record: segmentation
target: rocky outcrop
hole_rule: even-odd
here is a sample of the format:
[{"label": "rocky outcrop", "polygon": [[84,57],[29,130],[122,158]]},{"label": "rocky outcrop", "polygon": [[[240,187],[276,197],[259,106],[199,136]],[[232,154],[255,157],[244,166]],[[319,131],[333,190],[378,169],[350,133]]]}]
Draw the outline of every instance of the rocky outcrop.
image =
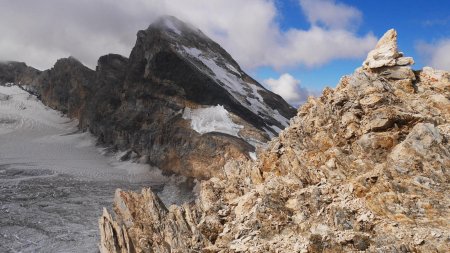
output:
[{"label": "rocky outcrop", "polygon": [[0,84],[17,84],[21,85],[24,84],[32,86],[36,85],[38,81],[38,78],[42,72],[29,66],[22,62],[15,62],[11,61],[9,62],[0,62]]},{"label": "rocky outcrop", "polygon": [[429,68],[413,72],[408,65],[413,61],[403,59],[397,51],[396,32],[391,30],[380,41],[365,63],[351,75],[343,77],[335,89],[326,88],[320,97],[310,99],[301,107],[289,126],[262,151],[255,162],[230,161],[223,168],[223,174],[200,183],[196,201],[179,206],[165,207],[154,193],[147,189],[134,193],[117,190],[114,207],[115,219],[105,209],[100,221],[101,241],[100,246],[101,252],[359,252],[448,252],[450,237],[450,172],[450,73]]},{"label": "rocky outcrop", "polygon": [[35,86],[40,92],[40,98],[45,105],[60,111],[72,118],[82,119],[86,111],[85,106],[94,87],[91,86],[94,80],[95,72],[84,65],[73,57],[59,59],[51,70],[45,71],[39,76],[39,80]]},{"label": "rocky outcrop", "polygon": [[71,57],[59,60],[51,70],[33,72],[25,64],[13,63],[0,64],[0,82],[14,82],[39,95],[45,104],[78,119],[81,129],[91,131],[98,139],[100,143],[122,151],[128,151],[123,159],[132,158],[156,166],[166,171],[197,178],[208,178],[218,174],[226,161],[232,158],[247,160],[256,147],[265,143],[287,125],[291,117],[295,115],[295,109],[290,106],[279,96],[267,90],[246,74],[226,51],[199,30],[173,17],[162,17],[147,29],[138,32],[136,44],[128,58],[112,54],[101,57],[95,72]]}]

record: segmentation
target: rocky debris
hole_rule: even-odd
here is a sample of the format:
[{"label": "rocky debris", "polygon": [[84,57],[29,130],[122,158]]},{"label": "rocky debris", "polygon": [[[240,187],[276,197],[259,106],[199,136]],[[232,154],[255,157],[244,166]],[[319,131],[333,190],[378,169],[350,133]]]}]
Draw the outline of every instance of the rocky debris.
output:
[{"label": "rocky debris", "polygon": [[[175,251],[166,251],[166,244],[173,245],[177,248],[184,249],[189,249],[193,251],[199,251],[203,248],[210,245],[197,227],[198,213],[193,210],[186,204],[180,207],[176,206],[172,206],[167,209],[158,197],[150,189],[143,189],[141,194],[129,193],[117,190],[115,200],[119,203],[123,203],[116,206],[115,211],[122,219],[118,222],[114,221],[105,208],[100,222],[101,230],[101,252],[107,252],[114,248],[113,252],[130,252],[125,249],[140,248],[144,252],[151,252],[154,250],[158,252],[177,252]],[[116,233],[119,240],[113,241],[106,240]],[[158,241],[161,245],[157,246],[160,249],[154,249],[154,241]],[[166,227],[159,227],[160,221],[166,222]],[[133,206],[125,204],[131,202],[135,203]],[[129,238],[140,238],[136,241]]]},{"label": "rocky debris", "polygon": [[[28,67],[22,63],[0,63],[0,83],[12,82],[36,93],[45,104],[79,120],[80,129],[91,131],[98,139],[101,144],[112,147],[116,150],[134,152],[136,159],[147,162],[166,171],[197,178],[207,178],[219,174],[226,161],[232,158],[245,160],[250,159],[249,153],[255,151],[256,146],[263,145],[288,124],[290,118],[295,115],[295,109],[290,106],[279,96],[267,90],[246,74],[225,50],[197,29],[173,17],[163,17],[146,29],[138,32],[136,43],[129,58],[112,54],[102,56],[95,71],[84,66],[73,57],[58,60],[52,69],[41,72]],[[195,122],[182,116],[186,110],[217,107],[219,105],[226,110],[226,114],[239,128],[239,132],[233,136],[219,129],[213,129],[207,132],[196,130],[193,126]]]},{"label": "rocky debris", "polygon": [[145,189],[141,194],[117,191],[114,207],[115,220],[106,211],[100,220],[101,252],[360,252],[450,252],[450,172],[450,85],[448,72],[426,68],[401,78],[382,74],[379,70],[397,72],[396,54],[395,31],[390,30],[379,42],[376,50],[382,48],[386,53],[382,64],[375,63],[356,70],[352,75],[343,77],[335,89],[326,88],[320,97],[310,99],[301,107],[289,126],[263,150],[258,155],[258,161],[229,161],[223,168],[223,174],[200,183],[196,201],[182,206],[163,207],[155,194]]}]

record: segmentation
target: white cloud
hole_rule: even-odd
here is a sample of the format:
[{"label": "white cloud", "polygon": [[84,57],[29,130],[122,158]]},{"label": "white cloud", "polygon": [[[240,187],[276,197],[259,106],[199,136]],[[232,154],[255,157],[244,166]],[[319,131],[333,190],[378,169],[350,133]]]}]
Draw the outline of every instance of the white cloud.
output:
[{"label": "white cloud", "polygon": [[[0,1],[0,33],[2,37],[0,44],[0,60],[20,60],[42,69],[50,67],[56,59],[72,55],[93,68],[99,56],[108,53],[117,53],[127,56],[134,44],[136,32],[140,29],[144,29],[161,14],[173,15],[198,27],[224,47],[245,68],[253,68],[261,66],[268,66],[277,68],[292,67],[301,64],[307,66],[319,66],[335,59],[356,58],[363,57],[376,44],[376,39],[371,33],[360,37],[352,30],[351,24],[361,19],[361,14],[357,9],[331,1],[301,1],[301,5],[311,24],[311,28],[306,30],[292,29],[288,31],[282,31],[277,23],[278,11],[274,0],[173,0],[169,1],[153,0],[79,0],[75,1],[34,0]],[[326,15],[320,13],[320,7],[326,11]]]},{"label": "white cloud", "polygon": [[426,64],[434,68],[439,69],[450,71],[450,38],[448,39],[444,39],[437,42],[429,44],[425,43],[420,43],[417,45],[417,49],[422,56],[426,59]]},{"label": "white cloud", "polygon": [[361,23],[362,17],[362,13],[357,9],[353,7],[340,3],[338,3],[334,0],[300,0],[300,4],[304,13],[312,25],[322,25],[326,27],[340,29],[353,28]]},{"label": "white cloud", "polygon": [[309,30],[305,31],[294,29],[290,30],[284,34],[285,39],[285,43],[273,50],[276,56],[271,58],[267,63],[276,68],[287,66],[294,66],[300,64],[310,67],[320,66],[335,59],[356,58],[361,57],[366,55],[368,51],[374,47],[376,40],[372,35],[368,35],[362,38],[356,36],[349,31],[341,30],[328,30],[318,27],[313,27]]},{"label": "white cloud", "polygon": [[302,103],[306,101],[309,96],[314,95],[312,92],[300,86],[300,80],[295,79],[293,76],[287,73],[283,73],[278,79],[273,79],[271,78],[263,81],[263,83],[269,87],[269,89],[278,94],[289,103],[295,107],[297,107]]}]

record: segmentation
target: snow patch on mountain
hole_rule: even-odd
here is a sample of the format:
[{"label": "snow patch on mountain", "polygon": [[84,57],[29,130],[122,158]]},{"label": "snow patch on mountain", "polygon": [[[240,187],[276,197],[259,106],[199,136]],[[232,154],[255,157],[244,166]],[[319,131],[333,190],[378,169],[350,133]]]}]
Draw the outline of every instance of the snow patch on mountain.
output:
[{"label": "snow patch on mountain", "polygon": [[193,109],[186,107],[183,113],[182,119],[191,120],[191,125],[192,129],[201,134],[212,132],[218,132],[228,134],[234,136],[239,137],[238,132],[244,127],[234,123],[229,116],[229,112],[221,105],[216,106],[209,107],[203,108]]},{"label": "snow patch on mountain", "polygon": [[[240,75],[237,70],[233,67],[227,67],[231,69],[219,66],[217,56],[212,57],[208,57],[208,54],[196,48],[189,48],[182,45],[180,53],[185,54],[191,58],[201,61],[214,75],[214,79],[222,86],[232,93],[232,95],[240,101],[242,100],[241,96],[247,95],[247,93],[244,89],[245,86],[248,86],[252,84],[240,82],[236,75]],[[231,66],[230,64],[226,64],[226,66]]]},{"label": "snow patch on mountain", "polygon": [[[221,56],[208,51],[203,51],[194,47],[179,46],[178,51],[180,54],[185,56],[199,69],[205,73],[209,74],[219,85],[223,87],[238,101],[246,108],[266,118],[272,118],[279,122],[284,126],[289,125],[289,120],[280,114],[277,110],[273,110],[265,104],[263,99],[259,92],[264,89],[252,83],[246,82],[241,80],[241,73],[238,69],[221,57]],[[276,126],[271,128],[278,133],[280,129]]]}]

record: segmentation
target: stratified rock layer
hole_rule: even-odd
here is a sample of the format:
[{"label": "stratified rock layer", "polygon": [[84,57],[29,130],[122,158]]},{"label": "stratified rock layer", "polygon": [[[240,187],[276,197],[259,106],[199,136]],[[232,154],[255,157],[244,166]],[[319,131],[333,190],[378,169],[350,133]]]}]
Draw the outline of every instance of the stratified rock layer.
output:
[{"label": "stratified rock layer", "polygon": [[[342,78],[336,89],[325,89],[321,97],[310,99],[301,107],[289,126],[260,153],[257,162],[243,162],[231,161],[224,166],[223,174],[200,183],[198,197],[194,203],[166,208],[150,190],[144,189],[141,194],[117,190],[114,208],[115,220],[105,210],[100,222],[102,252],[357,252],[449,252],[450,232],[450,105],[450,73],[429,68],[414,72],[402,62],[396,63],[401,56],[395,53],[383,56],[382,64],[366,64],[351,75]],[[396,47],[396,31],[389,31],[376,48]]]}]

